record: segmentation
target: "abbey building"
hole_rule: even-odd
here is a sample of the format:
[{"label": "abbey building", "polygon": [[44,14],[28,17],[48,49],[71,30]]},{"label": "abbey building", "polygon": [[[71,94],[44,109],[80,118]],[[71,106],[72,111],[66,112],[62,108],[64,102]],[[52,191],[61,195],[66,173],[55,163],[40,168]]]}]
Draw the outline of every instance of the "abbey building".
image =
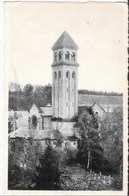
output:
[{"label": "abbey building", "polygon": [[76,122],[74,121],[74,117],[86,110],[86,107],[92,107],[93,111],[98,114],[101,119],[104,118],[107,113],[112,113],[113,109],[117,107],[122,106],[122,101],[121,97],[109,96],[102,96],[92,95],[78,94],[78,70],[79,66],[78,61],[78,55],[77,53],[78,49],[77,45],[65,30],[55,43],[52,48],[53,54],[53,58],[51,66],[52,70],[52,106],[49,104],[45,106],[41,107],[37,106],[33,104],[29,111],[9,111],[9,122],[12,127],[12,131],[8,134],[11,139],[18,138],[28,138],[32,137],[36,140],[40,140],[43,145],[49,138],[49,142],[52,142],[52,145],[57,145],[57,141],[61,139],[63,147],[69,145],[77,149],[78,133],[74,126]]},{"label": "abbey building", "polygon": [[79,65],[77,61],[77,53],[78,47],[67,32],[65,30],[63,33],[56,42],[52,48],[53,52],[53,62],[51,66],[52,66],[52,105],[53,117],[59,117],[63,119],[69,119],[73,117],[78,114],[78,67]]}]

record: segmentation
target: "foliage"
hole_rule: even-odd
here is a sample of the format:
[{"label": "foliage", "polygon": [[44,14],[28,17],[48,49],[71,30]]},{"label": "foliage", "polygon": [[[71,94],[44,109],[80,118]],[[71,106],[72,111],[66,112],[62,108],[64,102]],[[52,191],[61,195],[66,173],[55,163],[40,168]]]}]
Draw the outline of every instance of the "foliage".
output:
[{"label": "foliage", "polygon": [[59,190],[60,188],[60,177],[59,164],[57,155],[55,151],[49,146],[48,146],[45,151],[41,158],[39,160],[39,164],[36,168],[37,173],[36,174],[34,179],[35,185],[36,183],[35,190]]},{"label": "foliage", "polygon": [[33,92],[33,86],[30,84],[26,84],[24,87],[23,92],[24,90],[25,96],[30,96]]},{"label": "foliage", "polygon": [[98,120],[94,113],[93,112],[92,113],[90,108],[90,111],[91,112],[86,111],[79,116],[77,126],[78,126],[80,130],[80,134],[81,138],[80,143],[78,155],[78,158],[81,164],[85,165],[86,169],[90,169],[91,168],[97,171],[99,171],[101,167],[101,160],[103,156],[103,151],[99,143],[99,133],[97,127],[98,129]]},{"label": "foliage", "polygon": [[13,153],[9,154],[8,163],[9,163],[8,168],[8,189],[11,190],[16,189],[13,187],[15,187],[18,182],[19,182],[21,177],[20,176],[20,168],[14,163],[13,158],[13,154],[11,154]]},{"label": "foliage", "polygon": [[9,185],[9,189],[14,190],[26,190],[30,189],[32,184],[32,180],[36,170],[36,164],[37,164],[41,153],[41,149],[39,144],[38,143],[37,141],[36,145],[33,140],[27,140],[20,138],[15,138],[15,140],[11,141],[13,140],[9,139],[9,162],[8,173],[9,177],[8,179]]},{"label": "foliage", "polygon": [[[72,166],[67,166],[63,168],[62,167],[62,172],[61,177],[62,181],[61,186],[63,190],[95,190],[120,190],[121,188],[121,183],[119,180],[118,176],[110,176],[112,175],[107,176],[100,173],[98,174],[90,170],[90,172],[87,171],[83,168],[79,166],[81,165],[76,165]],[[114,183],[116,183],[116,178],[118,179],[117,184],[119,183],[120,187],[116,187]]]},{"label": "foliage", "polygon": [[77,152],[79,152],[75,149],[71,149],[67,148],[63,151],[63,165],[73,165],[77,163],[78,161],[77,156]]},{"label": "foliage", "polygon": [[58,117],[54,117],[53,116],[52,121],[57,121],[62,122],[63,120],[63,119],[59,117],[57,118]]},{"label": "foliage", "polygon": [[9,85],[9,91],[18,91],[16,92],[21,91],[22,91],[21,86],[21,85],[15,82],[10,82]]},{"label": "foliage", "polygon": [[17,90],[13,92],[14,91],[9,91],[9,108],[15,110],[29,110],[33,103],[34,103],[38,106],[43,106],[48,104],[49,102],[51,105],[51,95],[52,89],[50,84],[43,86],[38,85],[36,86],[35,87],[30,84],[26,84],[24,87],[23,91],[17,91]]},{"label": "foliage", "polygon": [[54,117],[53,116],[52,121],[65,122],[77,122],[78,120],[78,116],[75,116],[70,119],[63,119],[60,117]]},{"label": "foliage", "polygon": [[123,148],[123,117],[122,110],[115,110],[112,114],[111,116],[107,116],[106,119],[103,120],[101,127],[101,145],[104,150],[104,153],[106,158],[109,161],[112,168],[112,171],[116,173],[120,173],[122,169],[122,162],[123,158],[122,154]]},{"label": "foliage", "polygon": [[114,96],[122,96],[122,93],[112,92],[108,92],[104,91],[106,92],[100,91],[95,91],[94,89],[94,91],[83,89],[82,89],[78,90],[79,95],[80,94],[93,95],[101,95]]}]

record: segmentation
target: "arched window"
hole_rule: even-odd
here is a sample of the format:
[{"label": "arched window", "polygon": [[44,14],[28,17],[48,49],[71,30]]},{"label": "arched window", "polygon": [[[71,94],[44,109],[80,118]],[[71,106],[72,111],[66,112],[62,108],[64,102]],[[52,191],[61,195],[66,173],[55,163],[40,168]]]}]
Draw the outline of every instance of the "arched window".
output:
[{"label": "arched window", "polygon": [[63,59],[62,58],[62,52],[60,50],[59,55],[59,60]]},{"label": "arched window", "polygon": [[75,78],[75,72],[72,73],[72,78]]},{"label": "arched window", "polygon": [[55,71],[54,73],[54,77],[56,80],[57,76],[57,73]]},{"label": "arched window", "polygon": [[57,52],[55,52],[54,55],[54,60],[57,61]]},{"label": "arched window", "polygon": [[66,77],[69,78],[70,76],[70,72],[68,70],[66,73]]},{"label": "arched window", "polygon": [[71,55],[71,60],[74,61],[75,61],[75,53],[73,51]]},{"label": "arched window", "polygon": [[67,50],[65,54],[65,59],[68,60],[69,60],[70,56],[70,54]]},{"label": "arched window", "polygon": [[61,71],[58,72],[58,77],[61,78]]},{"label": "arched window", "polygon": [[36,116],[34,114],[32,117],[32,126],[36,128],[37,126],[38,120]]}]

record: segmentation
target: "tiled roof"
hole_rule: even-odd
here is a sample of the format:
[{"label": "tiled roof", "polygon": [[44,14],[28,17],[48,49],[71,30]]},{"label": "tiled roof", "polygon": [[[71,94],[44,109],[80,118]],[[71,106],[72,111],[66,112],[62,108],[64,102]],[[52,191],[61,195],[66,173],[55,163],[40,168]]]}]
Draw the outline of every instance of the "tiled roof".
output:
[{"label": "tiled roof", "polygon": [[27,139],[29,138],[38,139],[36,140],[41,139],[39,140],[46,139],[61,139],[62,137],[62,135],[59,130],[34,130],[26,128],[18,128],[18,129],[10,133],[9,134],[9,138],[23,138]]},{"label": "tiled roof", "polygon": [[62,48],[65,48],[77,50],[78,48],[78,47],[69,34],[65,31],[64,31],[59,38],[55,43],[52,48],[54,50]]}]

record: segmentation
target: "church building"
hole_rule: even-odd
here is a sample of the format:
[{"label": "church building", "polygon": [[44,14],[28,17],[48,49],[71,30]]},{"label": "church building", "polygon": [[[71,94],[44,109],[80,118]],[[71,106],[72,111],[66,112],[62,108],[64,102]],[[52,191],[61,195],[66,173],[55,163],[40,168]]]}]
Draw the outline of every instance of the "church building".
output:
[{"label": "church building", "polygon": [[78,67],[79,65],[77,61],[77,53],[78,47],[71,37],[70,36],[65,30],[63,33],[52,47],[53,53],[53,62],[51,66],[52,66],[52,105],[53,117],[55,117],[65,119],[70,119],[76,115],[78,114]]},{"label": "church building", "polygon": [[91,106],[95,114],[99,116],[101,120],[108,114],[113,111],[108,109],[110,105],[112,109],[122,106],[122,101],[121,97],[109,96],[88,95],[78,94],[78,71],[79,63],[78,65],[77,55],[78,47],[69,34],[65,30],[55,43],[52,48],[53,54],[53,59],[51,67],[52,69],[52,106],[49,104],[43,107],[40,107],[33,104],[29,111],[15,111],[11,110],[9,113],[9,119],[8,123],[12,129],[9,134],[10,139],[23,138],[27,138],[33,137],[34,140],[39,140],[46,145],[46,142],[50,141],[54,147],[58,141],[62,140],[62,147],[70,146],[73,148],[77,148],[77,142],[79,138],[78,129],[73,126],[77,123],[73,121],[74,117],[79,115],[87,109],[85,108]]},{"label": "church building", "polygon": [[[18,138],[27,138],[33,137],[34,140],[41,140],[41,143],[45,143],[49,140],[52,145],[55,145],[59,138],[63,138],[62,143],[62,148],[66,147],[70,148],[77,148],[77,144],[78,138],[76,132],[77,132],[74,127],[75,122],[71,122],[71,119],[77,115],[78,115],[78,69],[79,65],[77,61],[77,53],[78,47],[68,33],[65,30],[55,43],[52,48],[53,52],[53,61],[51,66],[52,68],[52,106],[49,104],[43,107],[37,107],[34,103],[28,112],[27,121],[22,121],[24,114],[18,116],[17,121],[14,117],[14,128],[17,125],[18,128],[10,133],[9,136],[11,139]],[[20,121],[20,126],[18,125]]]}]

